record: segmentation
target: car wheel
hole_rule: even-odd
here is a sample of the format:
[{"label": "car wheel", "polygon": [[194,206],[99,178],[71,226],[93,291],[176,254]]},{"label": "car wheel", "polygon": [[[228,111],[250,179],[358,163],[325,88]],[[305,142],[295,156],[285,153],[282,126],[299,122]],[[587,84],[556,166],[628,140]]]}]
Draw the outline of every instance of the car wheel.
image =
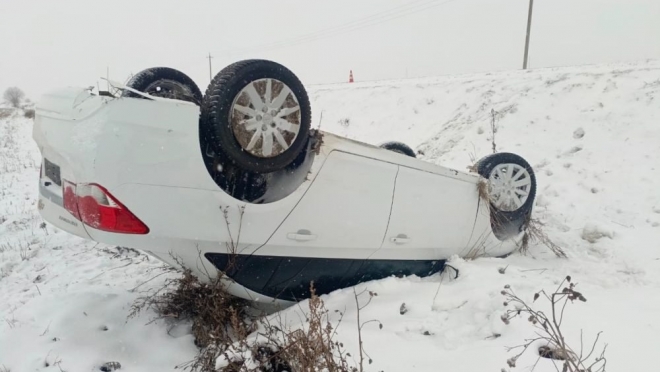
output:
[{"label": "car wheel", "polygon": [[403,143],[394,141],[390,141],[382,144],[379,147],[392,151],[396,152],[412,157],[416,158],[416,155],[413,149]]},{"label": "car wheel", "polygon": [[246,60],[232,64],[218,73],[208,87],[201,110],[200,125],[200,133],[207,133],[203,140],[209,141],[218,153],[224,154],[226,158],[244,170],[260,173],[270,173],[284,168],[295,160],[303,149],[308,140],[311,120],[311,111],[309,99],[303,85],[295,75],[285,67],[275,62],[264,60]]},{"label": "car wheel", "polygon": [[477,164],[477,170],[480,175],[488,180],[488,194],[490,205],[504,221],[518,221],[530,215],[536,192],[536,180],[532,167],[520,156],[510,153],[496,153],[480,160]]},{"label": "car wheel", "polygon": [[[156,67],[147,69],[141,71],[132,77],[126,85],[131,88],[158,97],[177,99],[195,103],[199,105],[202,100],[202,94],[199,88],[192,79],[185,74],[175,69],[164,67]],[[121,96],[125,97],[142,98],[142,96],[130,91],[124,91]]]}]

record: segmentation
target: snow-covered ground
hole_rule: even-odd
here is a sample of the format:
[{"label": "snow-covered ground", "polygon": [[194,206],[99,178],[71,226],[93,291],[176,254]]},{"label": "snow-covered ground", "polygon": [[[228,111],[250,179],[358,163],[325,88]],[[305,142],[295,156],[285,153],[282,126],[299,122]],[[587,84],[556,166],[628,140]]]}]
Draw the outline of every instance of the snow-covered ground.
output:
[{"label": "snow-covered ground", "polygon": [[[529,256],[515,255],[505,259],[451,260],[460,273],[456,280],[448,273],[427,278],[390,278],[357,286],[379,293],[361,313],[362,320],[379,319],[383,328],[372,322],[363,329],[364,345],[373,362],[366,371],[499,371],[513,354],[506,349],[534,336],[532,325],[522,318],[505,325],[500,318],[505,310],[500,292],[507,283],[522,297],[531,300],[535,291],[552,289],[569,274],[589,301],[568,306],[563,327],[569,342],[579,347],[581,330],[587,346],[600,330],[607,347],[608,371],[657,371],[654,353],[659,349],[657,316],[660,312],[660,116],[660,61],[607,65],[309,87],[315,124],[328,131],[376,144],[388,140],[400,140],[423,152],[422,159],[462,169],[491,151],[491,108],[498,112],[495,138],[498,150],[522,154],[536,169],[539,190],[534,215],[546,224],[545,233],[568,252],[569,259],[556,258],[541,246],[532,246]],[[93,371],[105,362],[118,361],[124,371],[168,371],[194,357],[196,350],[188,326],[155,322],[147,325],[153,312],[128,320],[129,306],[142,291],[158,287],[168,275],[153,258],[84,241],[42,223],[36,209],[39,156],[31,137],[31,121],[18,115],[0,120],[0,371]],[[353,289],[344,289],[322,297],[329,309],[345,312],[337,335],[353,355],[357,353],[356,313]],[[519,359],[516,370],[525,371],[538,361],[534,351]],[[535,369],[540,372],[556,371],[550,361],[541,359]],[[295,319],[298,306],[283,311],[284,318]],[[407,313],[399,313],[404,302]]]}]

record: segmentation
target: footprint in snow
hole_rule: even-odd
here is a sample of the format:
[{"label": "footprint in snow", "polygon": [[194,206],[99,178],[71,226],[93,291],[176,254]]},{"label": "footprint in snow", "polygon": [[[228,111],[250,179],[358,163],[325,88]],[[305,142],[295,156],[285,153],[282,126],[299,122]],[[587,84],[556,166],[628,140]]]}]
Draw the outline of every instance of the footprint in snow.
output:
[{"label": "footprint in snow", "polygon": [[98,369],[103,372],[110,372],[115,371],[121,369],[121,364],[118,362],[108,362],[104,364]]},{"label": "footprint in snow", "polygon": [[573,137],[576,139],[580,139],[584,137],[585,133],[584,129],[582,128],[577,128],[573,133]]},{"label": "footprint in snow", "polygon": [[574,154],[582,150],[583,148],[583,146],[579,145],[571,148],[566,154]]},{"label": "footprint in snow", "polygon": [[550,163],[547,159],[544,159],[533,167],[536,169],[540,169],[546,166]]}]

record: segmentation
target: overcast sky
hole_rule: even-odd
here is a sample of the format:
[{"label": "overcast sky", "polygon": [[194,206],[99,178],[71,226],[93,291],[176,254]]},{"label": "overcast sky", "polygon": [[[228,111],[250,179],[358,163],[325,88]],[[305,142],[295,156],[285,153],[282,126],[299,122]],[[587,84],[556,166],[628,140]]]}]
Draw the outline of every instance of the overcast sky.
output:
[{"label": "overcast sky", "polygon": [[[187,0],[0,0],[0,89],[15,85],[22,88],[35,100],[44,90],[67,85],[89,86],[96,83],[109,66],[111,78],[123,81],[131,74],[145,68],[162,65],[180,69],[189,75],[205,90],[209,77],[207,54],[211,52],[214,73],[231,62],[248,58],[269,58],[287,65],[307,84],[346,81],[351,68],[357,81],[465,73],[521,68],[529,0],[326,0]],[[530,68],[660,58],[660,0],[535,0],[530,56]]]}]

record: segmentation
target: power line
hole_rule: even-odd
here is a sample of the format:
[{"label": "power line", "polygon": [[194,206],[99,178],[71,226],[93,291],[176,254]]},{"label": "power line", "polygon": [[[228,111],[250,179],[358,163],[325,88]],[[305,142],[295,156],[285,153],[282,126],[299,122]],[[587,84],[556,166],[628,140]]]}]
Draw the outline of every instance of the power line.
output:
[{"label": "power line", "polygon": [[414,2],[385,11],[379,12],[363,18],[332,27],[277,42],[269,43],[241,49],[228,50],[223,54],[238,54],[255,51],[265,51],[289,47],[322,39],[336,36],[387,22],[426,10],[460,0],[448,0],[441,2],[437,0],[416,0]]},{"label": "power line", "polygon": [[[313,32],[293,37],[289,39],[276,42],[267,43],[260,45],[239,49],[239,51],[248,50],[275,45],[284,44],[294,41],[294,42],[302,38],[313,37],[317,35],[322,35],[330,31],[341,29],[348,26],[353,26],[369,20],[375,17],[379,17],[393,12],[395,13],[399,10],[417,6],[416,3],[428,2],[430,0],[416,0],[411,3],[395,7],[391,9],[372,14],[368,16],[342,24]],[[430,2],[437,1],[433,0]]]},{"label": "power line", "polygon": [[313,33],[299,36],[299,37],[265,46],[258,48],[247,48],[239,52],[255,50],[270,50],[284,48],[336,36],[379,24],[386,22],[425,10],[457,0],[449,0],[442,3],[437,3],[437,0],[433,0],[410,6],[399,10],[384,12],[338,26]]}]

